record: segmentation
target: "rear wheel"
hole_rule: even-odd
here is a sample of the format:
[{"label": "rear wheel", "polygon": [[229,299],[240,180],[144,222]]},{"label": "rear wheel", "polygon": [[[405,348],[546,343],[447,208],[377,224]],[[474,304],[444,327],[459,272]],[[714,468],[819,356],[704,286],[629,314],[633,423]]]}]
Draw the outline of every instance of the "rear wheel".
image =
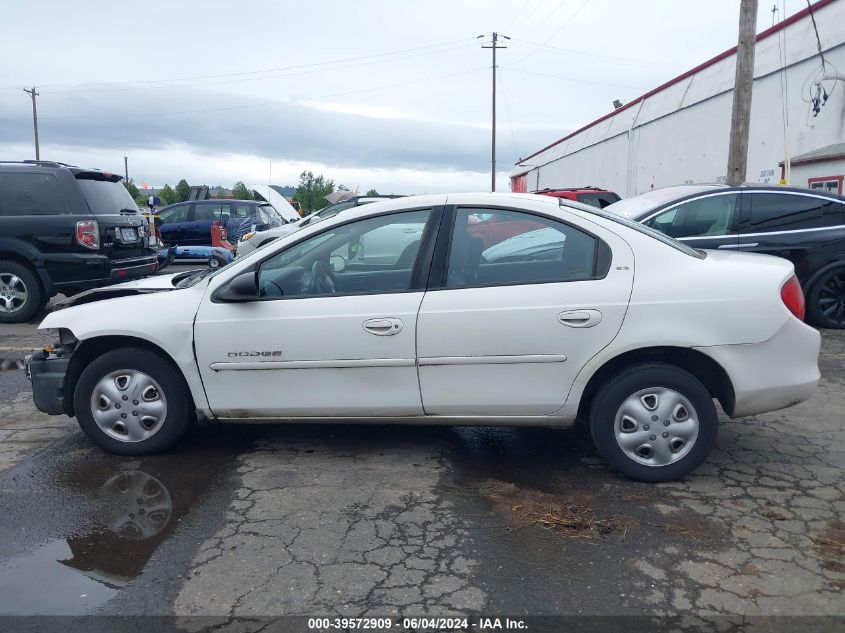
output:
[{"label": "rear wheel", "polygon": [[29,267],[11,260],[0,260],[0,323],[17,323],[26,322],[33,318],[43,307],[45,303],[44,294],[35,274]]},{"label": "rear wheel", "polygon": [[74,406],[78,423],[89,438],[106,451],[122,455],[142,455],[160,452],[175,444],[189,427],[191,410],[190,394],[181,375],[166,361],[155,353],[143,349],[125,348],[111,351],[95,359],[81,374],[74,393]]},{"label": "rear wheel", "polygon": [[807,307],[809,320],[819,327],[834,329],[845,329],[845,266],[827,272],[814,284],[809,293],[807,300]]},{"label": "rear wheel", "polygon": [[631,367],[617,374],[598,390],[593,401],[589,428],[599,453],[617,470],[630,478],[651,482],[670,481],[687,475],[704,461],[715,443],[718,420],[712,397],[700,381],[686,371],[670,365],[650,364]]}]

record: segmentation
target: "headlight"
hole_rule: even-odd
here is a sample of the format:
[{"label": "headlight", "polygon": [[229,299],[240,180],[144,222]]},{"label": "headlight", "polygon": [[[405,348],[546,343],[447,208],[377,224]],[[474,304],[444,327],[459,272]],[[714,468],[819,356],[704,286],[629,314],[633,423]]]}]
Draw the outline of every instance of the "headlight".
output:
[{"label": "headlight", "polygon": [[243,242],[247,241],[253,237],[254,237],[256,233],[254,232],[248,232],[242,236],[240,241]]}]

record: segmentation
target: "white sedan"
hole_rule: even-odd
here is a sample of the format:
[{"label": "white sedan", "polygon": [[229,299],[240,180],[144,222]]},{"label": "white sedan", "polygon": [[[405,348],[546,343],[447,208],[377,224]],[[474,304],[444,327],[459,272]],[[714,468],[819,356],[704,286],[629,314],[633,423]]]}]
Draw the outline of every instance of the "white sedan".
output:
[{"label": "white sedan", "polygon": [[[59,330],[57,348],[35,354],[29,361],[35,404],[45,413],[74,415],[92,441],[114,454],[137,455],[162,451],[178,440],[196,417],[224,422],[269,421],[428,423],[567,426],[584,419],[602,456],[624,475],[647,481],[667,481],[686,475],[705,459],[715,443],[718,423],[715,402],[732,418],[788,407],[809,397],[817,387],[820,334],[803,323],[803,296],[789,261],[761,255],[695,250],[639,224],[569,200],[521,194],[452,194],[404,198],[367,205],[299,230],[219,270],[162,277],[95,290],[64,301],[39,327]],[[396,236],[373,253],[373,235]]]}]

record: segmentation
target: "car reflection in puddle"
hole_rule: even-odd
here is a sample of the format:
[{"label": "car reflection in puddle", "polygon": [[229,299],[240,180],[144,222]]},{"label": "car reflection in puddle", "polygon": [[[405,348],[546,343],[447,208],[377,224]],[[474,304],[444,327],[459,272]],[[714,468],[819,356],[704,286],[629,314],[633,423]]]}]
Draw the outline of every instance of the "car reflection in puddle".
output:
[{"label": "car reflection in puddle", "polygon": [[10,560],[0,565],[0,614],[78,615],[88,613],[111,598],[133,578],[139,575],[154,552],[172,528],[174,516],[187,508],[187,504],[174,508],[173,500],[166,486],[157,478],[141,470],[128,470],[111,476],[98,488],[94,497],[95,516],[99,524],[91,533],[51,541],[22,556]]}]

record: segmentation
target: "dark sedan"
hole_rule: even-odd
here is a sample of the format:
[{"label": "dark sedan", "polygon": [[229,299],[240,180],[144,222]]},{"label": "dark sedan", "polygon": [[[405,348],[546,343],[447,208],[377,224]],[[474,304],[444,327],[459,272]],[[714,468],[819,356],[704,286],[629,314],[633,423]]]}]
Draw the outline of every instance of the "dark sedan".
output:
[{"label": "dark sedan", "polygon": [[792,261],[806,297],[808,319],[818,326],[838,329],[845,328],[845,198],[815,190],[779,186],[747,185],[736,187],[714,184],[710,185],[685,185],[657,189],[611,204],[607,210],[645,224],[694,247],[704,249],[729,249],[780,256]]}]

